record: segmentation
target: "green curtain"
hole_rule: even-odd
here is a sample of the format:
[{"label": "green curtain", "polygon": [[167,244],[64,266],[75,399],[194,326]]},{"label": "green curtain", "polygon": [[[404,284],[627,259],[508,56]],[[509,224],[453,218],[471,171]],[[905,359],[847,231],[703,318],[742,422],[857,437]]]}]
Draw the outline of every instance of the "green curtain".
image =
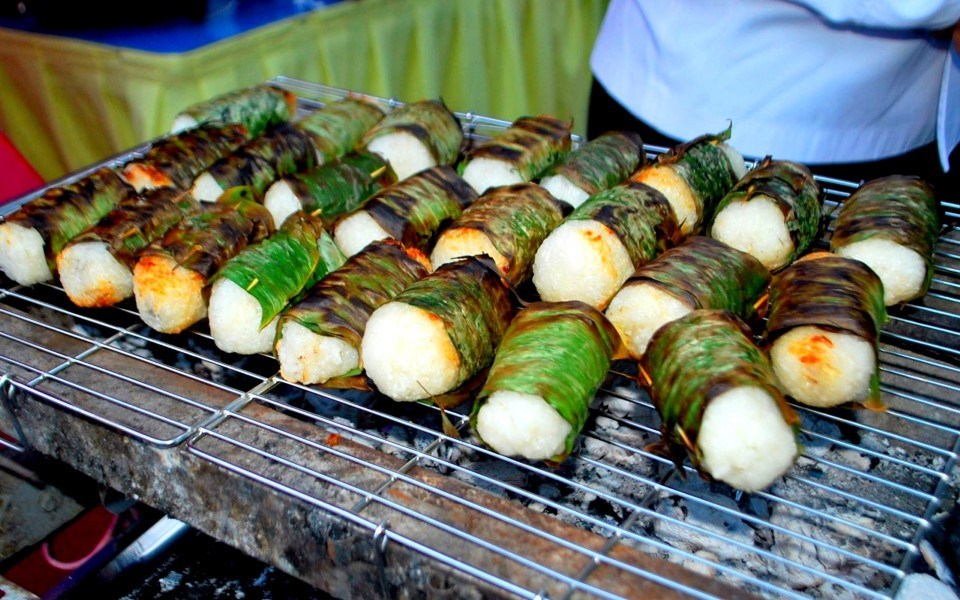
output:
[{"label": "green curtain", "polygon": [[512,120],[524,114],[547,113],[574,119],[576,132],[584,133],[590,77],[589,54],[608,0],[355,0],[265,26],[221,42],[181,54],[158,54],[0,28],[0,128],[48,180],[105,158],[166,132],[175,114],[189,104],[281,74],[338,87],[407,101],[440,96],[455,110]]}]

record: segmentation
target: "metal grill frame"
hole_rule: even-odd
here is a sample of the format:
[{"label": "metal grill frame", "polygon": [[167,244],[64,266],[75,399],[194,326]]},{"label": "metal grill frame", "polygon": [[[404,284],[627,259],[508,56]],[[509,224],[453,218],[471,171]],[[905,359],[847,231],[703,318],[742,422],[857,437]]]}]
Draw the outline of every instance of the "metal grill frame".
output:
[{"label": "metal grill frame", "polygon": [[[617,569],[699,598],[714,597],[610,556],[617,544],[626,544],[707,568],[727,580],[769,597],[806,597],[755,574],[672,545],[638,529],[642,523],[666,523],[748,553],[761,560],[816,577],[862,598],[892,598],[904,576],[913,571],[934,516],[950,498],[960,442],[960,232],[954,224],[939,240],[935,283],[928,297],[946,308],[910,303],[912,313],[896,309],[881,339],[882,388],[885,398],[920,405],[957,419],[945,424],[892,408],[884,415],[895,423],[930,429],[953,440],[946,450],[901,432],[899,427],[883,428],[859,422],[845,414],[794,405],[805,416],[910,446],[941,462],[939,468],[916,463],[804,428],[801,434],[929,478],[932,490],[921,490],[823,457],[804,455],[818,466],[840,471],[912,498],[924,509],[912,512],[807,478],[793,469],[785,477],[814,492],[851,500],[855,505],[911,524],[908,540],[766,490],[752,496],[897,548],[894,565],[699,496],[687,483],[697,475],[688,464],[678,470],[667,460],[642,448],[600,437],[590,428],[582,436],[659,465],[656,477],[639,474],[590,454],[583,443],[569,459],[649,489],[641,499],[619,494],[595,484],[569,479],[546,467],[498,455],[467,438],[450,436],[437,426],[439,415],[426,424],[352,400],[336,392],[281,381],[277,374],[265,376],[194,351],[185,345],[150,336],[145,325],[118,326],[108,317],[47,302],[46,298],[64,294],[57,284],[42,284],[30,290],[17,286],[0,289],[0,299],[55,311],[110,333],[105,339],[73,331],[0,307],[0,314],[77,340],[88,348],[74,355],[62,354],[0,331],[0,338],[28,345],[61,361],[55,368],[43,369],[4,355],[0,360],[36,375],[29,380],[9,374],[0,377],[0,394],[20,444],[0,438],[1,445],[21,451],[27,444],[9,399],[22,393],[67,412],[115,430],[138,441],[161,448],[183,447],[198,457],[323,510],[371,532],[376,544],[382,582],[388,543],[397,543],[514,596],[543,599],[545,591],[528,589],[391,529],[388,523],[364,517],[364,510],[375,504],[425,524],[564,584],[567,599],[581,592],[606,598],[616,597],[590,578],[599,567]],[[105,351],[196,379],[201,379],[170,365],[117,348],[114,341],[134,339],[181,352],[252,381],[248,388],[209,383],[235,399],[219,407],[101,369],[88,358]],[[587,566],[574,575],[557,572],[536,561],[404,506],[385,493],[398,482],[422,489],[488,519],[496,519],[586,557]],[[708,509],[829,552],[885,575],[892,583],[884,589],[875,589],[700,526],[657,512],[655,502],[666,496]],[[433,468],[557,512],[608,538],[599,550],[585,548],[427,483],[410,474],[414,467]],[[230,424],[250,427],[386,476],[386,483],[367,490],[325,475],[224,432]],[[499,461],[532,477],[588,493],[619,507],[625,517],[616,522],[481,472],[439,454],[442,445],[490,461]],[[381,466],[243,414],[252,402],[271,407],[364,444],[409,457],[398,470]],[[78,385],[59,374],[74,365],[92,369],[196,408],[201,414],[191,422],[173,421],[166,415]],[[362,498],[351,506],[340,506],[301,491],[253,469],[225,460],[208,448],[211,442],[227,444],[329,486],[338,486]],[[294,389],[433,440],[424,447],[397,442],[382,434],[288,404],[270,393],[280,386]],[[41,389],[43,382],[56,382],[176,430],[176,435],[157,436]],[[638,421],[637,412],[655,413],[648,397],[635,388],[604,389],[601,394],[621,399],[637,409],[626,417],[594,407],[590,413],[617,421],[620,426],[658,437],[658,420]],[[299,95],[301,111],[308,111],[352,92],[279,76],[271,82]],[[57,181],[3,208],[5,214],[54,186],[73,181],[103,165],[118,166],[149,148],[149,142]],[[509,122],[468,113],[457,113],[469,138],[482,139],[509,126]],[[853,182],[816,177],[827,192],[826,208],[835,209],[858,185]],[[942,399],[890,386],[894,376],[939,390]],[[403,104],[397,100],[361,95],[390,109]],[[467,417],[451,412],[456,430],[466,434]],[[954,222],[960,217],[960,205],[946,204],[946,217]],[[186,335],[210,340],[202,323]],[[936,356],[913,355],[908,348],[934,351]],[[920,328],[924,337],[899,332],[903,328]],[[136,314],[123,306],[113,309],[129,317]],[[890,363],[904,360],[917,371]],[[665,148],[647,146],[648,153],[663,152]],[[731,500],[742,500],[741,494],[729,490]]]}]

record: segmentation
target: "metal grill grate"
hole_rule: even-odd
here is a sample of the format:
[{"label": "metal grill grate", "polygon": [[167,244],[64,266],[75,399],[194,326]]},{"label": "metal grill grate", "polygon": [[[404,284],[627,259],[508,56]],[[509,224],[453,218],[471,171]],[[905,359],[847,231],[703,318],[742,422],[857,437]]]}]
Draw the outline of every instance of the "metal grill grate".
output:
[{"label": "metal grill grate", "polygon": [[[0,338],[23,350],[0,355],[0,395],[27,394],[151,444],[166,448],[185,442],[189,452],[369,530],[376,540],[381,576],[388,565],[389,542],[399,544],[514,595],[531,598],[617,597],[625,591],[609,587],[614,571],[646,579],[697,597],[714,597],[649,568],[636,557],[651,554],[765,597],[892,597],[904,576],[915,570],[938,514],[952,507],[960,429],[960,231],[954,225],[939,241],[934,285],[924,298],[894,310],[881,339],[881,378],[887,412],[817,410],[801,406],[803,455],[785,477],[766,491],[745,495],[724,485],[702,481],[690,467],[680,469],[644,448],[659,439],[659,420],[649,399],[627,372],[615,372],[598,396],[577,449],[558,470],[503,457],[480,446],[467,427],[467,406],[448,412],[459,437],[444,432],[438,408],[420,404],[402,405],[372,394],[326,390],[281,381],[270,356],[239,358],[217,352],[203,324],[179,336],[160,336],[141,323],[129,302],[101,312],[75,309],[56,284],[0,289]],[[299,94],[303,110],[345,95],[345,91],[280,77],[274,82]],[[264,417],[263,406],[317,425],[317,435],[307,436]],[[460,113],[469,136],[483,138],[509,123]],[[820,179],[828,190],[827,207],[834,208],[857,186],[846,181]],[[208,393],[184,395],[164,375],[172,372],[202,384]],[[527,511],[503,512],[471,495],[476,488]],[[532,575],[521,579],[489,566],[507,562]],[[302,462],[303,449],[323,457],[324,468]],[[544,520],[568,523],[570,535],[559,535]],[[583,543],[580,531],[603,536],[600,546]],[[105,369],[104,355],[129,367],[120,371]],[[466,547],[496,558],[478,565]],[[960,219],[960,206],[948,204],[947,219]],[[9,418],[0,428],[16,436],[17,424]],[[435,532],[425,537],[413,521]],[[542,551],[545,543],[562,561]],[[363,477],[344,477],[345,468]],[[549,582],[532,589],[528,581]],[[121,162],[130,152],[106,162]]]}]

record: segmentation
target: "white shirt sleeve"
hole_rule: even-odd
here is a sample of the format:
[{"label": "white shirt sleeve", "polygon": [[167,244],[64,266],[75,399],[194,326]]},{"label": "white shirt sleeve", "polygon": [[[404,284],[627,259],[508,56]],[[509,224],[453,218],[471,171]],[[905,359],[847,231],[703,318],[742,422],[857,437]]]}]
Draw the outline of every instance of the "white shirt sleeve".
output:
[{"label": "white shirt sleeve", "polygon": [[960,20],[960,0],[785,0],[792,3],[804,6],[815,12],[827,21],[833,23],[887,29],[920,29],[937,30],[951,27]]}]

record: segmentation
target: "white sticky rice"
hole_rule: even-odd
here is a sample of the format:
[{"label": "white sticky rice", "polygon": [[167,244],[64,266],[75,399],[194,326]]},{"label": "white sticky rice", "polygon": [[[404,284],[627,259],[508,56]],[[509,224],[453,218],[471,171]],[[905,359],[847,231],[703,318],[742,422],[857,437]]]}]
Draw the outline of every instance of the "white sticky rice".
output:
[{"label": "white sticky rice", "polygon": [[755,257],[769,270],[774,271],[786,265],[794,248],[793,243],[782,212],[773,199],[764,195],[758,195],[745,202],[732,202],[716,215],[709,235],[714,238]]},{"label": "white sticky rice", "polygon": [[53,279],[53,275],[47,263],[44,250],[45,244],[41,235],[36,229],[24,227],[15,223],[5,222],[0,224],[0,267],[9,278],[22,285],[29,285]]},{"label": "white sticky rice", "polygon": [[700,225],[700,218],[697,212],[697,199],[694,192],[680,175],[670,166],[652,165],[641,170],[636,176],[636,180],[651,186],[663,194],[672,208],[677,221],[680,225],[680,232],[685,236],[692,234]]},{"label": "white sticky rice", "polygon": [[533,282],[541,298],[547,301],[581,300],[602,311],[613,296],[634,271],[634,266],[625,247],[613,230],[601,223],[590,220],[575,220],[564,222],[548,236],[536,253],[533,270]]},{"label": "white sticky rice", "polygon": [[484,254],[492,258],[499,269],[506,275],[509,265],[507,259],[495,248],[488,235],[478,229],[458,227],[445,230],[436,243],[430,257],[433,270],[459,257],[468,256],[476,256]]},{"label": "white sticky rice", "polygon": [[288,181],[284,180],[280,180],[271,185],[267,190],[264,197],[264,205],[271,214],[278,229],[288,217],[302,209],[302,203],[291,187]]},{"label": "white sticky rice", "polygon": [[171,127],[170,133],[175,134],[182,131],[196,127],[198,123],[196,119],[187,113],[181,113],[175,117]]},{"label": "white sticky rice", "polygon": [[447,334],[442,320],[430,313],[417,307],[394,301],[379,307],[368,320],[361,345],[361,359],[366,373],[380,392],[397,401],[416,401],[449,392],[458,384],[458,373],[460,357]]},{"label": "white sticky rice", "polygon": [[323,383],[331,378],[343,375],[357,368],[359,364],[359,353],[357,349],[339,338],[318,335],[295,321],[289,320],[282,325],[280,339],[276,345],[276,353],[280,364],[281,376],[288,381],[309,384]]},{"label": "white sticky rice", "polygon": [[771,347],[770,358],[775,373],[784,391],[799,402],[816,407],[830,407],[849,402],[862,401],[867,397],[872,376],[875,370],[875,353],[871,344],[859,337],[848,333],[835,332],[812,326],[799,326],[780,336]]},{"label": "white sticky rice", "polygon": [[58,272],[61,284],[73,303],[82,307],[104,307],[113,305],[133,295],[133,275],[129,268],[114,257],[109,251],[106,242],[84,242],[67,246],[57,257]]},{"label": "white sticky rice", "polygon": [[191,188],[190,193],[193,197],[200,201],[207,202],[215,202],[224,192],[223,188],[209,172],[202,172],[194,181]]},{"label": "white sticky rice", "polygon": [[705,409],[696,444],[702,452],[702,467],[713,477],[738,489],[750,492],[766,488],[793,464],[798,450],[792,428],[785,420],[773,397],[764,390],[754,387],[739,387],[727,391],[712,399]]},{"label": "white sticky rice", "polygon": [[471,160],[465,167],[462,175],[464,180],[468,182],[478,194],[483,194],[488,188],[523,183],[523,179],[514,167],[506,161],[482,157],[479,157]]},{"label": "white sticky rice", "polygon": [[372,242],[393,237],[378,224],[366,211],[360,210],[350,215],[338,223],[335,228],[334,235],[334,241],[347,258],[354,255]]},{"label": "white sticky rice", "polygon": [[623,287],[612,299],[606,311],[605,315],[618,331],[632,357],[638,359],[643,355],[653,334],[662,326],[691,312],[694,308],[657,285],[642,282]]},{"label": "white sticky rice", "polygon": [[743,157],[737,150],[727,143],[719,143],[718,147],[723,151],[731,165],[734,175],[734,179],[738,180],[744,177],[747,172],[747,168]]},{"label": "white sticky rice", "polygon": [[255,297],[229,279],[221,278],[214,282],[211,291],[208,309],[208,318],[211,334],[217,347],[224,351],[242,354],[251,354],[268,352],[272,349],[276,334],[278,316],[274,317],[261,329],[262,308]]},{"label": "white sticky rice", "polygon": [[544,178],[539,184],[552,194],[556,198],[566,202],[575,208],[579,206],[589,198],[589,194],[581,188],[574,184],[566,177],[562,175],[554,175]]},{"label": "white sticky rice", "polygon": [[206,316],[206,304],[202,293],[206,282],[201,275],[187,268],[180,267],[171,257],[148,255],[140,259],[134,268],[133,281],[134,294],[141,319],[150,327],[163,333],[178,333]]},{"label": "white sticky rice", "polygon": [[836,254],[864,262],[873,270],[881,280],[884,290],[884,302],[888,307],[911,299],[920,294],[926,275],[926,265],[921,255],[915,251],[891,240],[879,237],[873,237],[838,248]]},{"label": "white sticky rice", "polygon": [[376,137],[367,144],[367,150],[378,155],[388,162],[399,180],[405,179],[411,175],[428,168],[436,166],[437,162],[428,148],[415,136],[407,132],[402,131]]},{"label": "white sticky rice", "polygon": [[499,453],[508,456],[521,456],[530,460],[544,460],[561,454],[565,449],[565,441],[571,430],[571,425],[551,406],[541,396],[502,390],[492,393],[480,409],[477,416],[477,432],[483,441]]}]

